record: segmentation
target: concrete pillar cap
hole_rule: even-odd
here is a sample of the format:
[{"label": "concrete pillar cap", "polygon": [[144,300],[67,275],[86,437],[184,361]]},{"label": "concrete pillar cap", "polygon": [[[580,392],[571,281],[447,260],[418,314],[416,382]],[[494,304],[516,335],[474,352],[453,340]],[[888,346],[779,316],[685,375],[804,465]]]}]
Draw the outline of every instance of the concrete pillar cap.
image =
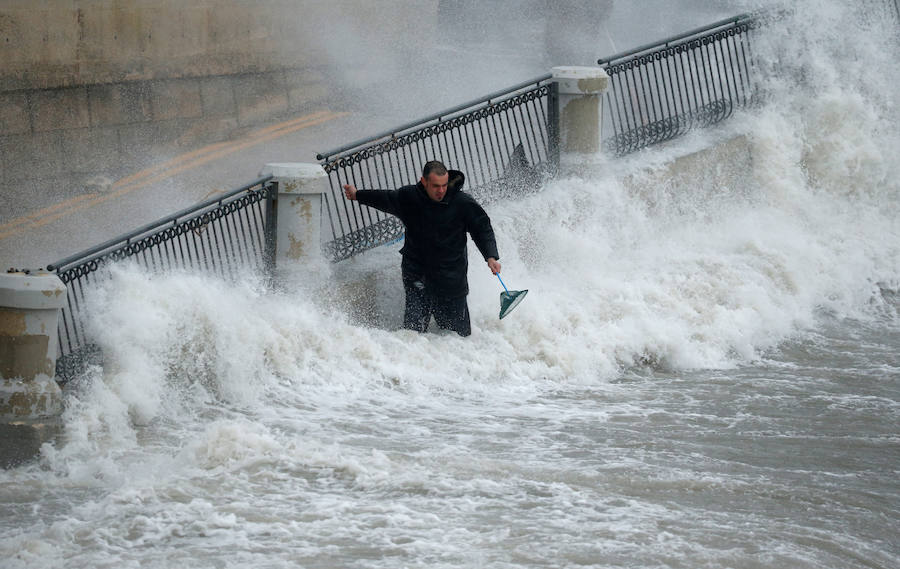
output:
[{"label": "concrete pillar cap", "polygon": [[320,164],[312,163],[269,163],[262,169],[261,176],[272,175],[279,185],[278,194],[321,194],[326,192],[328,188],[327,180],[328,175]]},{"label": "concrete pillar cap", "polygon": [[567,94],[598,94],[604,92],[608,86],[609,77],[604,69],[598,67],[576,66],[558,66],[552,68],[553,80],[558,83],[560,93]]},{"label": "concrete pillar cap", "polygon": [[64,307],[67,299],[65,286],[56,274],[44,271],[27,274],[23,272],[6,273],[0,274],[0,306],[9,308],[30,309],[58,309]]}]

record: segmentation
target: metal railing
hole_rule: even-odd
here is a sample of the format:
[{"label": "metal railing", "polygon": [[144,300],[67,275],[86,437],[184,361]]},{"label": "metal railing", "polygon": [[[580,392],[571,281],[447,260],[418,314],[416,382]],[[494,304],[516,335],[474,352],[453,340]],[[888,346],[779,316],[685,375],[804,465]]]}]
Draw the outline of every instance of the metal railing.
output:
[{"label": "metal railing", "polygon": [[[542,172],[555,171],[559,163],[557,88],[549,74],[316,156],[329,175],[331,190],[324,199],[327,216],[325,254],[335,262],[402,237],[403,225],[394,217],[343,199],[341,187],[346,182],[365,189],[394,188],[417,181],[422,163],[435,158],[467,173],[467,190],[487,202],[506,191],[533,184]],[[736,108],[749,105],[754,99],[749,32],[757,26],[758,15],[744,14],[597,61],[611,78],[603,104],[603,144],[606,151],[619,156],[678,136],[696,127],[707,126],[728,118]]]},{"label": "metal railing", "polygon": [[405,228],[396,218],[343,198],[341,186],[348,183],[365,189],[396,188],[419,180],[422,165],[428,160],[441,160],[449,167],[463,170],[467,176],[466,191],[487,200],[499,193],[526,187],[545,171],[554,171],[558,165],[557,90],[548,74],[354,143],[316,155],[329,177],[331,187],[324,204],[330,235],[325,238],[325,255],[336,262],[401,237]]},{"label": "metal railing", "polygon": [[85,329],[83,318],[86,289],[105,277],[104,270],[110,263],[129,259],[151,270],[184,269],[204,271],[225,277],[233,277],[243,270],[269,270],[274,262],[276,221],[275,210],[276,191],[271,175],[215,198],[206,201],[79,253],[48,265],[46,269],[56,273],[67,288],[67,305],[62,309],[58,331],[59,351],[56,374],[65,382],[96,357],[98,352]]},{"label": "metal railing", "polygon": [[604,97],[603,120],[605,150],[616,155],[622,155],[681,135],[694,128],[707,126],[728,118],[736,108],[746,106],[754,100],[753,59],[750,47],[751,30],[759,25],[760,15],[744,14],[678,35],[663,41],[639,47],[598,61],[610,77],[610,85]]}]

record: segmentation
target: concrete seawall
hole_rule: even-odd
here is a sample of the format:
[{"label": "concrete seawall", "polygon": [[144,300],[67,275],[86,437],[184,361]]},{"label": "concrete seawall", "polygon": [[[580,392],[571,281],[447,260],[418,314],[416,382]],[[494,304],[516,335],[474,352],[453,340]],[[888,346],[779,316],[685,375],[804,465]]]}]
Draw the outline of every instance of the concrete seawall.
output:
[{"label": "concrete seawall", "polygon": [[146,80],[43,89],[22,90],[0,93],[0,156],[4,187],[24,183],[37,189],[43,187],[84,186],[103,176],[112,177],[144,164],[153,157],[164,156],[175,148],[189,148],[197,144],[227,140],[247,128],[288,114],[304,112],[327,104],[328,89],[321,72],[315,69],[289,69],[215,76]]},{"label": "concrete seawall", "polygon": [[[21,214],[26,206],[8,197],[14,194],[38,195],[50,191],[69,196],[80,193],[85,186],[99,186],[155,159],[205,143],[227,140],[256,125],[333,105],[343,91],[369,87],[384,78],[365,72],[379,54],[395,53],[399,37],[412,53],[417,40],[428,34],[437,14],[437,1],[393,0],[381,4],[356,1],[276,0],[259,4],[229,0],[202,0],[188,4],[173,0],[119,2],[114,0],[79,1],[63,0],[9,0],[0,5],[0,173],[2,217]],[[390,17],[400,11],[405,18]]]},{"label": "concrete seawall", "polygon": [[[438,0],[386,0],[378,3],[359,0],[269,0],[265,2],[246,2],[238,0],[197,0],[187,3],[177,0],[90,0],[46,0],[39,3],[29,0],[5,0],[0,6],[0,91],[65,87],[103,83],[226,75],[308,67],[336,61],[342,54],[377,56],[386,46],[395,47],[398,42],[411,45],[426,38],[434,28]],[[359,60],[358,66],[371,65],[372,61]],[[351,65],[352,57],[341,62]]]}]

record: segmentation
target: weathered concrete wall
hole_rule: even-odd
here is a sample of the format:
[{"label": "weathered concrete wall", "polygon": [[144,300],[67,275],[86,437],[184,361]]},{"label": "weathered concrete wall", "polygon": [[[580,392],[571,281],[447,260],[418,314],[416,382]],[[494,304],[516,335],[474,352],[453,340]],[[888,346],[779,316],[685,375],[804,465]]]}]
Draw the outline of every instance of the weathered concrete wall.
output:
[{"label": "weathered concrete wall", "polygon": [[268,0],[260,3],[237,0],[4,0],[0,5],[0,188],[7,194],[25,190],[38,195],[51,189],[71,196],[96,179],[114,179],[141,167],[156,157],[184,151],[201,144],[226,140],[253,126],[284,117],[341,104],[336,100],[345,89],[363,88],[384,78],[368,71],[379,56],[405,52],[414,57],[416,44],[434,30],[438,0]]},{"label": "weathered concrete wall", "polygon": [[163,156],[198,144],[226,140],[245,129],[284,115],[304,112],[327,105],[329,87],[320,69],[311,68],[190,78],[147,80],[57,88],[13,91],[0,94],[0,167],[4,186],[25,182],[29,185],[61,188],[70,185],[79,187],[96,175],[118,176],[131,165],[138,168],[156,156]]},{"label": "weathered concrete wall", "polygon": [[5,0],[0,5],[0,91],[85,85],[89,84],[239,74],[314,66],[332,58],[338,45],[360,41],[375,51],[401,37],[410,42],[433,26],[437,8],[437,0],[268,0],[261,2],[234,0],[45,0]]}]

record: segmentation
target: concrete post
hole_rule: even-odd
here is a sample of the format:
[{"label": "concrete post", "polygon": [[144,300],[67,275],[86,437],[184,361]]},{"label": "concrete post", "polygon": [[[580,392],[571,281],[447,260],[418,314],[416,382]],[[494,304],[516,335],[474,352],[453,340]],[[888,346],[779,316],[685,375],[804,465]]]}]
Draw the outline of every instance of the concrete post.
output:
[{"label": "concrete post", "polygon": [[583,159],[585,155],[598,153],[601,148],[602,95],[608,87],[609,77],[603,69],[594,67],[566,66],[552,67],[553,80],[558,86],[558,109],[561,158],[564,163],[568,154],[574,160]]},{"label": "concrete post", "polygon": [[265,165],[261,175],[273,175],[278,188],[277,211],[277,225],[275,259],[276,266],[283,267],[289,263],[319,259],[321,255],[321,220],[323,205],[323,194],[329,189],[328,176],[320,164],[298,163],[274,163]]},{"label": "concrete post", "polygon": [[55,274],[44,272],[27,274],[23,272],[0,273],[0,466],[9,467],[35,456],[41,445],[59,433],[62,408],[62,393],[54,378],[58,346],[57,330],[60,310],[66,303],[66,287]]}]

